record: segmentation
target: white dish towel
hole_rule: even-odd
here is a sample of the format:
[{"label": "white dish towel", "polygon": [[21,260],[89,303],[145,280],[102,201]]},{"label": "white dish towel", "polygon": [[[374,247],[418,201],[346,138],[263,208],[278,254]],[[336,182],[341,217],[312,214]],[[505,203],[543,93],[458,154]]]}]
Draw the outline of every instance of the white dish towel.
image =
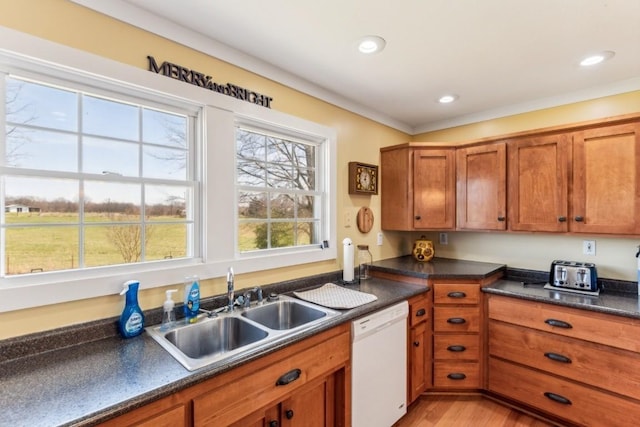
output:
[{"label": "white dish towel", "polygon": [[374,301],[378,299],[375,295],[349,289],[331,283],[327,283],[321,287],[307,291],[299,292],[293,292],[297,297],[310,302],[327,307],[337,309],[349,309],[363,305]]}]

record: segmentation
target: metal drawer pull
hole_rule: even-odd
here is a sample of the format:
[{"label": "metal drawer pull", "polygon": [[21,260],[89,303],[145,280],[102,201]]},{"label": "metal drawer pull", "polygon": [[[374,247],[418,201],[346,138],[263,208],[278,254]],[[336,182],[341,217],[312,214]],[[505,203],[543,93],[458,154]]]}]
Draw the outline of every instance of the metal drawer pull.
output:
[{"label": "metal drawer pull", "polygon": [[559,320],[553,319],[548,319],[544,321],[544,322],[551,326],[563,328],[567,329],[571,329],[573,327],[570,323]]},{"label": "metal drawer pull", "polygon": [[544,396],[551,400],[556,402],[559,403],[567,405],[571,405],[572,403],[570,400],[558,394],[557,394],[550,392],[546,392],[545,391]]},{"label": "metal drawer pull", "polygon": [[278,421],[276,420],[271,420],[269,423],[269,427],[278,427]]},{"label": "metal drawer pull", "polygon": [[425,315],[426,314],[426,310],[423,308],[421,309],[419,309],[416,313],[416,317],[420,317]]},{"label": "metal drawer pull", "polygon": [[294,411],[290,409],[288,410],[286,410],[285,415],[287,419],[292,419],[294,415]]},{"label": "metal drawer pull", "polygon": [[453,352],[462,352],[466,350],[466,347],[462,345],[452,345],[448,347],[447,346],[447,350]]},{"label": "metal drawer pull", "polygon": [[463,324],[467,322],[466,321],[464,318],[449,318],[448,320],[447,318],[447,323],[459,325],[459,324]]},{"label": "metal drawer pull", "polygon": [[453,298],[464,298],[466,297],[466,293],[458,291],[454,291],[456,292],[451,292],[447,294],[448,297]]},{"label": "metal drawer pull", "polygon": [[544,356],[554,361],[570,364],[573,361],[569,358],[560,354],[549,352],[546,353],[544,353]]},{"label": "metal drawer pull", "polygon": [[414,341],[413,343],[414,347],[418,347],[420,346],[420,342],[418,341]]},{"label": "metal drawer pull", "polygon": [[288,372],[283,375],[279,378],[278,379],[276,383],[276,386],[286,385],[296,380],[300,377],[301,373],[301,369],[295,369],[293,370]]},{"label": "metal drawer pull", "polygon": [[466,379],[466,375],[463,373],[451,373],[447,375],[447,379],[448,378],[452,380],[462,380]]}]

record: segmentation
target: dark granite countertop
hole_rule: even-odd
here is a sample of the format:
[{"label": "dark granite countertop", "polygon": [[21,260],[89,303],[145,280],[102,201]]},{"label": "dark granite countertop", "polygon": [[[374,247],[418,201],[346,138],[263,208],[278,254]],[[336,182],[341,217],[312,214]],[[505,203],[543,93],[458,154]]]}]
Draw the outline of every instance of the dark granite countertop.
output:
[{"label": "dark granite countertop", "polygon": [[522,281],[508,280],[499,280],[482,290],[487,293],[512,297],[570,307],[633,318],[640,319],[640,298],[634,293],[610,291],[606,289],[597,296],[586,295],[557,290],[545,289],[542,283],[529,284],[525,286]]},{"label": "dark granite countertop", "polygon": [[[146,333],[134,338],[126,340],[113,336],[82,344],[23,356],[0,363],[0,375],[2,385],[0,389],[0,424],[15,426],[58,426],[62,425],[89,426],[117,416],[205,380],[320,332],[429,290],[424,286],[373,278],[347,287],[376,295],[378,299],[371,303],[349,310],[345,310],[338,316],[285,342],[275,344],[269,348],[249,353],[225,364],[206,367],[192,372],[188,371]],[[327,282],[321,279],[314,285],[308,281],[297,289],[313,288]],[[18,344],[18,340],[12,339],[9,344]],[[51,335],[59,340],[61,333]],[[283,293],[282,286],[277,292]],[[290,287],[286,291],[295,290]]]},{"label": "dark granite countertop", "polygon": [[425,262],[418,262],[410,255],[401,257],[377,261],[371,264],[371,269],[380,271],[427,279],[459,279],[480,280],[489,277],[498,272],[506,269],[505,264],[499,264],[434,257],[431,261]]}]

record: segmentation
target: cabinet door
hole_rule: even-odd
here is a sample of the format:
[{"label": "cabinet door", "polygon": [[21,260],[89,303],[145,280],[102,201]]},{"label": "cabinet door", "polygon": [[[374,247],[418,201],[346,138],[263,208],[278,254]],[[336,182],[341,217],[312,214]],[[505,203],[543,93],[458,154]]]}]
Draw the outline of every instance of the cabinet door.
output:
[{"label": "cabinet door", "polygon": [[430,335],[429,335],[426,322],[422,322],[415,327],[411,328],[408,354],[409,356],[409,393],[408,391],[409,400],[408,405],[412,402],[431,385]]},{"label": "cabinet door", "polygon": [[451,149],[420,149],[413,152],[413,186],[414,216],[413,225],[415,229],[453,229],[455,225],[455,151]]},{"label": "cabinet door", "polygon": [[384,230],[411,230],[413,225],[412,189],[410,180],[411,158],[411,150],[407,148],[397,149],[381,150],[380,183],[381,207],[381,228]]},{"label": "cabinet door", "polygon": [[570,231],[579,232],[621,234],[637,234],[640,230],[637,214],[639,213],[640,187],[638,172],[640,168],[640,124],[630,124],[590,129],[578,132],[574,135],[573,150],[573,193]]},{"label": "cabinet door", "polygon": [[460,149],[456,150],[457,188],[457,225],[458,229],[506,230],[506,148],[505,143],[498,143]]},{"label": "cabinet door", "polygon": [[568,178],[570,146],[566,134],[559,134],[535,138],[525,138],[511,141],[508,146],[508,169],[509,185],[508,189],[509,207],[509,226],[511,230],[526,231],[536,231],[563,232],[568,230],[567,220],[568,210]]},{"label": "cabinet door", "polygon": [[[332,377],[328,377],[326,380],[319,383],[315,383],[296,392],[288,399],[282,402],[280,406],[281,410],[280,417],[282,427],[322,427],[331,426],[336,423],[335,417],[333,413],[334,408],[331,401],[332,392],[331,391]],[[266,427],[270,427],[268,423]]]}]

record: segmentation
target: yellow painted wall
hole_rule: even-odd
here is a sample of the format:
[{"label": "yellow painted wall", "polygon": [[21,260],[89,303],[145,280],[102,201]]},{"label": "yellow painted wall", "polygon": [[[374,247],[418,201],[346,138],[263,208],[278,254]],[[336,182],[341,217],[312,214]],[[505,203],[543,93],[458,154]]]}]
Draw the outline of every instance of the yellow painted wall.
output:
[{"label": "yellow painted wall", "polygon": [[[408,135],[352,113],[184,46],[102,15],[66,0],[30,0],[26,1],[0,0],[0,25],[147,70],[147,55],[154,55],[157,60],[166,60],[198,70],[212,70],[216,81],[228,81],[273,97],[273,109],[331,127],[337,130],[338,192],[337,196],[338,226],[338,242],[349,236],[356,244],[369,243],[375,260],[400,255],[402,236],[391,236],[383,247],[375,246],[375,237],[380,228],[380,196],[350,196],[347,191],[347,173],[349,160],[375,164],[379,164],[379,150],[381,146],[403,143],[411,139]],[[114,295],[100,298],[0,314],[0,339],[92,320],[117,316],[122,308],[122,297]],[[338,260],[331,262],[322,262],[237,276],[236,285],[238,289],[259,284],[267,284],[341,269],[342,254],[340,246]],[[355,224],[355,216],[360,206],[369,206],[377,217],[371,232],[365,235],[359,232]],[[166,288],[141,291],[139,298],[143,310],[161,306]],[[226,286],[221,278],[202,281],[202,293],[204,297],[224,293]],[[344,212],[349,213],[353,219],[353,226],[344,228]]]},{"label": "yellow painted wall", "polygon": [[[216,80],[231,82],[274,97],[273,109],[336,128],[338,136],[338,242],[348,236],[356,243],[368,243],[376,260],[409,253],[413,240],[422,233],[384,232],[385,242],[381,248],[375,245],[376,235],[380,228],[380,196],[352,196],[347,193],[347,165],[350,160],[379,164],[379,148],[409,141],[462,141],[640,111],[640,92],[619,95],[418,135],[413,137],[339,108],[181,45],[104,16],[65,0],[0,0],[0,25],[14,29],[141,68],[147,69],[146,56],[152,54],[159,60],[167,60],[195,69],[214,70]],[[435,245],[438,256],[504,263],[512,267],[546,270],[553,258],[581,259],[582,237],[529,234],[450,232],[448,246]],[[92,320],[117,316],[122,308],[122,297],[114,295],[100,298],[0,314],[0,339]],[[601,277],[635,280],[635,239],[588,237],[597,241],[597,255],[589,260],[597,263]],[[337,260],[237,276],[237,288],[271,283],[341,269],[340,253]],[[361,206],[369,206],[375,214],[374,228],[366,236],[355,228],[355,215]],[[163,289],[141,291],[140,299],[143,309],[161,306],[164,296]],[[225,288],[221,277],[202,282],[202,294],[206,296],[224,293]],[[353,226],[345,228],[345,212],[352,217]],[[437,233],[426,233],[437,243]]]}]

